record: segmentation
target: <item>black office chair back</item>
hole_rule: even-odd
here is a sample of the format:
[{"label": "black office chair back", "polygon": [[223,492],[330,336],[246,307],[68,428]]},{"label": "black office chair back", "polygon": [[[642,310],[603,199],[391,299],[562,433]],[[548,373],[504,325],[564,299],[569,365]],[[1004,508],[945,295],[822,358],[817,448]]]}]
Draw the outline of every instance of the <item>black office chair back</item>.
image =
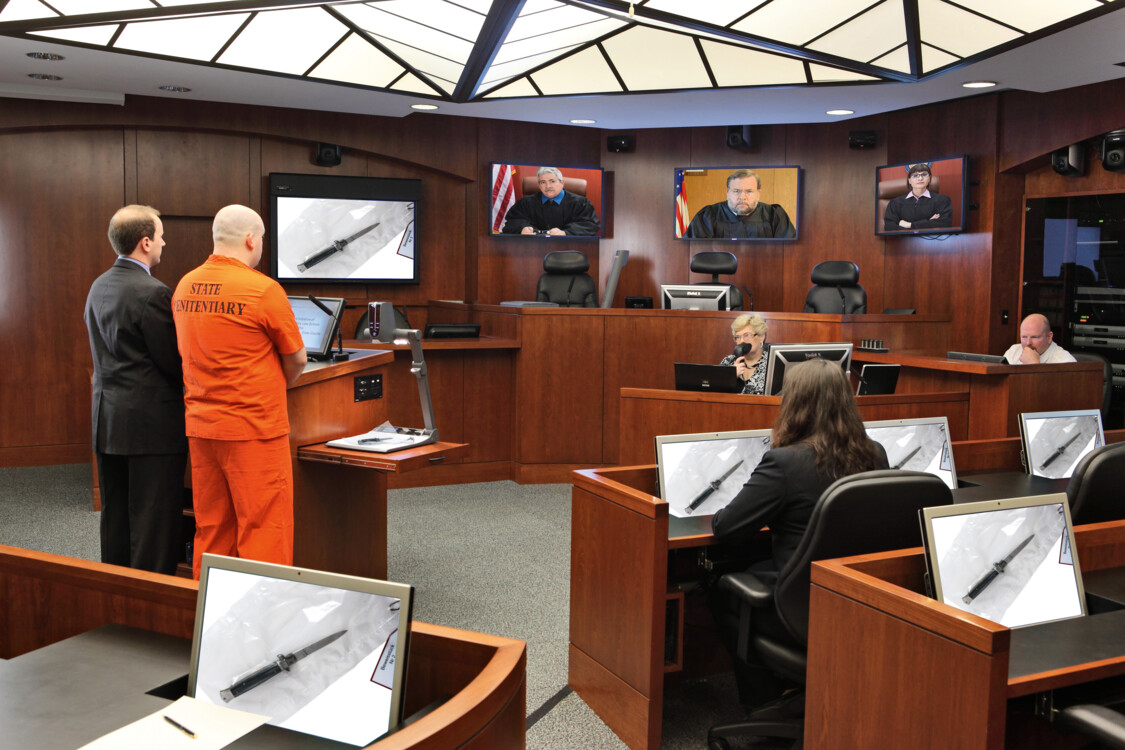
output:
[{"label": "black office chair back", "polygon": [[545,273],[539,279],[535,300],[555,303],[564,306],[597,307],[596,284],[587,272],[590,266],[587,258],[583,253],[576,251],[552,251],[544,257],[543,265]]},{"label": "black office chair back", "polygon": [[865,290],[858,284],[859,274],[858,266],[850,261],[826,261],[816,265],[811,271],[811,280],[814,286],[808,293],[803,313],[864,314],[867,310],[867,296]]},{"label": "black office chair back", "polygon": [[792,558],[779,575],[775,590],[775,604],[781,620],[795,640],[807,647],[811,565],[813,561],[916,547],[922,544],[918,509],[952,504],[952,494],[942,480],[931,474],[899,470],[877,470],[840,478],[825,490],[813,510],[807,530]]},{"label": "black office chair back", "polygon": [[1125,483],[1125,443],[1117,443],[1099,447],[1082,458],[1071,477],[1066,490],[1070,506],[1072,521],[1075,525],[1125,519],[1125,503],[1120,494],[1121,488]]},{"label": "black office chair back", "polygon": [[729,310],[743,310],[743,296],[739,286],[718,280],[719,275],[734,275],[737,271],[737,258],[734,254],[727,251],[702,251],[693,256],[690,262],[690,269],[692,273],[710,274],[712,278],[710,282],[697,282],[697,284],[710,285],[726,285],[730,288],[729,295]]},{"label": "black office chair back", "polygon": [[1103,364],[1103,396],[1102,403],[1100,408],[1102,417],[1103,425],[1107,425],[1108,421],[1111,398],[1112,398],[1113,382],[1112,383],[1113,374],[1112,367],[1108,358],[1103,355],[1092,352],[1072,352],[1073,355],[1077,361],[1088,361],[1099,362]]}]

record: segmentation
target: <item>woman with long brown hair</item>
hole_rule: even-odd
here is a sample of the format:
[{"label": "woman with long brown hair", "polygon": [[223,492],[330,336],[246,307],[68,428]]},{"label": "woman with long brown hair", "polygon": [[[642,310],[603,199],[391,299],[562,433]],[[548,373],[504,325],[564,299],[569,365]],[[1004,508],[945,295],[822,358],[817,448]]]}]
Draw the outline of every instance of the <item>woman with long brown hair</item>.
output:
[{"label": "woman with long brown hair", "polygon": [[846,375],[837,363],[811,359],[786,371],[780,411],[773,427],[771,447],[737,496],[728,505],[713,516],[712,525],[715,538],[726,543],[748,540],[768,524],[773,569],[779,571],[793,554],[803,535],[815,503],[826,488],[837,479],[851,474],[889,467],[883,447],[867,437]]}]

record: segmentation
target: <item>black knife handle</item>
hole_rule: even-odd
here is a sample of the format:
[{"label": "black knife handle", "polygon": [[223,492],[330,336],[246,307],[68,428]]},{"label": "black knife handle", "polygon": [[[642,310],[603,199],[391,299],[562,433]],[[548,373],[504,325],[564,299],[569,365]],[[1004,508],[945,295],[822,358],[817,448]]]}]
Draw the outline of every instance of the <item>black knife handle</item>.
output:
[{"label": "black knife handle", "polygon": [[274,662],[254,672],[225,690],[219,691],[223,700],[228,702],[234,698],[260,685],[283,671],[281,666],[278,662]]},{"label": "black knife handle", "polygon": [[1002,570],[1002,568],[994,567],[978,581],[962,599],[964,603],[969,604],[993,582]]}]

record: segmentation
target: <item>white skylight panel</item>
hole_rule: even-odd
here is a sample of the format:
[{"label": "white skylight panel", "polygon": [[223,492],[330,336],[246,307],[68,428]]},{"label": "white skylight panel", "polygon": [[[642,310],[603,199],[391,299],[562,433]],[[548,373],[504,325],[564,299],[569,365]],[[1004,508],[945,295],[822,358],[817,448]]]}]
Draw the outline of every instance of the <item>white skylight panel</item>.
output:
[{"label": "white skylight panel", "polygon": [[683,0],[649,0],[644,7],[649,9],[689,18],[712,25],[725,27],[758,6],[766,0],[694,0],[690,3]]},{"label": "white skylight panel", "polygon": [[65,16],[133,10],[153,9],[157,6],[149,0],[50,0],[50,5]]},{"label": "white skylight panel", "polygon": [[599,51],[591,47],[531,75],[534,82],[545,95],[563,95],[596,92],[600,93],[621,91],[621,87]]},{"label": "white skylight panel", "polygon": [[436,93],[432,87],[412,74],[408,74],[391,86],[391,90],[398,91],[431,95]]},{"label": "white skylight panel", "polygon": [[243,13],[153,21],[135,22],[127,24],[115,43],[114,48],[195,60],[208,61],[214,57],[226,42],[239,28],[249,14]]},{"label": "white skylight panel", "polygon": [[935,70],[956,62],[960,59],[943,51],[926,44],[921,44],[923,73]]},{"label": "white skylight panel", "polygon": [[473,41],[479,33],[482,18],[475,14],[468,13],[473,26],[461,29],[462,34],[455,34],[431,27],[383,10],[381,5],[375,8],[366,5],[338,6],[337,10],[364,31],[382,40],[393,39],[409,46],[432,51],[443,56],[463,63],[467,61],[473,49]]},{"label": "white skylight panel", "polygon": [[118,28],[118,24],[106,25],[65,29],[59,29],[47,31],[30,31],[29,34],[42,37],[102,46],[107,45]]},{"label": "white skylight panel", "polygon": [[38,0],[10,0],[0,13],[0,22],[4,22],[57,17],[58,13],[54,12]]},{"label": "white skylight panel", "polygon": [[606,19],[600,22],[561,29],[557,31],[526,39],[505,42],[498,51],[494,63],[498,64],[529,57],[542,52],[553,50],[564,50],[601,38],[622,25]]},{"label": "white skylight panel", "polygon": [[1020,34],[1001,25],[938,0],[919,0],[919,8],[921,40],[961,57],[968,57],[1018,38]]},{"label": "white skylight panel", "polygon": [[205,1],[208,5],[215,6],[232,5],[236,3],[242,4],[245,0],[159,0],[161,6],[166,7],[198,4]]},{"label": "white skylight panel", "polygon": [[360,6],[350,5],[340,5],[335,8],[346,15],[353,9],[360,8],[375,11],[382,16],[402,18],[420,26],[432,28],[450,35],[471,41],[476,41],[488,10],[487,5],[482,13],[462,6],[460,2],[447,2],[447,0],[387,0]]},{"label": "white skylight panel", "polygon": [[855,18],[808,45],[810,49],[848,59],[859,61],[866,61],[895,45],[906,42],[905,21],[902,2],[885,2]]},{"label": "white skylight panel", "polygon": [[704,41],[703,46],[708,61],[717,83],[721,87],[797,84],[807,83],[803,63],[796,59],[730,45]]},{"label": "white skylight panel", "polygon": [[1066,20],[1074,16],[1102,6],[1097,0],[959,0],[959,5],[1029,33]]},{"label": "white skylight panel", "polygon": [[636,27],[606,40],[603,44],[629,91],[687,88],[710,88],[711,83],[691,36],[660,31],[644,27]]},{"label": "white skylight panel", "polygon": [[493,64],[486,72],[482,79],[481,90],[493,87],[504,81],[520,75],[567,53],[576,48],[576,46],[564,49],[547,51],[540,54],[517,59],[504,63]]},{"label": "white skylight panel", "polygon": [[525,97],[533,97],[538,95],[531,83],[525,79],[522,78],[509,85],[501,88],[484,96],[484,99]]},{"label": "white skylight panel", "polygon": [[403,72],[404,68],[361,36],[353,33],[309,73],[310,77],[367,86],[385,88],[398,76]]},{"label": "white skylight panel", "polygon": [[222,64],[299,75],[311,67],[325,52],[349,31],[346,27],[326,12],[317,7],[258,13],[216,61]]},{"label": "white skylight panel", "polygon": [[775,0],[756,10],[747,18],[734,25],[732,29],[742,32],[776,40],[795,45],[802,45],[860,12],[871,4],[873,0]]},{"label": "white skylight panel", "polygon": [[466,7],[485,16],[490,11],[492,4],[492,0],[456,0],[456,4],[462,6]]},{"label": "white skylight panel", "polygon": [[408,66],[425,75],[455,82],[459,79],[463,70],[463,65],[457,62],[445,59],[436,54],[406,46],[390,39],[380,38],[379,41],[384,44],[389,50],[406,62]]},{"label": "white skylight panel", "polygon": [[[552,7],[536,12],[529,12],[526,5],[509,32],[505,42],[509,42],[532,38],[569,28],[605,21],[606,16],[582,8],[566,5],[552,4]],[[622,21],[616,23],[622,26]]]},{"label": "white skylight panel", "polygon": [[813,82],[818,83],[822,83],[848,81],[866,81],[881,80],[874,77],[819,64],[811,63],[809,65],[810,72]]},{"label": "white skylight panel", "polygon": [[871,61],[871,64],[884,68],[905,73],[911,73],[910,66],[909,53],[905,44],[897,47],[886,54],[879,57]]}]

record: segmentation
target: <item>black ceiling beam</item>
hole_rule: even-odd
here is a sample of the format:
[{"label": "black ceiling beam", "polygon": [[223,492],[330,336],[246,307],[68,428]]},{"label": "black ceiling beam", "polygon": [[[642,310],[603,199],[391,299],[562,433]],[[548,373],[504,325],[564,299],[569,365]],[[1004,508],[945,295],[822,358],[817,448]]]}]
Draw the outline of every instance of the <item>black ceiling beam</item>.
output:
[{"label": "black ceiling beam", "polygon": [[469,102],[479,89],[486,74],[524,5],[524,0],[494,0],[452,95],[453,102]]},{"label": "black ceiling beam", "polygon": [[902,0],[903,6],[906,35],[906,47],[910,72],[914,77],[919,79],[923,76],[920,19],[917,0]]}]

